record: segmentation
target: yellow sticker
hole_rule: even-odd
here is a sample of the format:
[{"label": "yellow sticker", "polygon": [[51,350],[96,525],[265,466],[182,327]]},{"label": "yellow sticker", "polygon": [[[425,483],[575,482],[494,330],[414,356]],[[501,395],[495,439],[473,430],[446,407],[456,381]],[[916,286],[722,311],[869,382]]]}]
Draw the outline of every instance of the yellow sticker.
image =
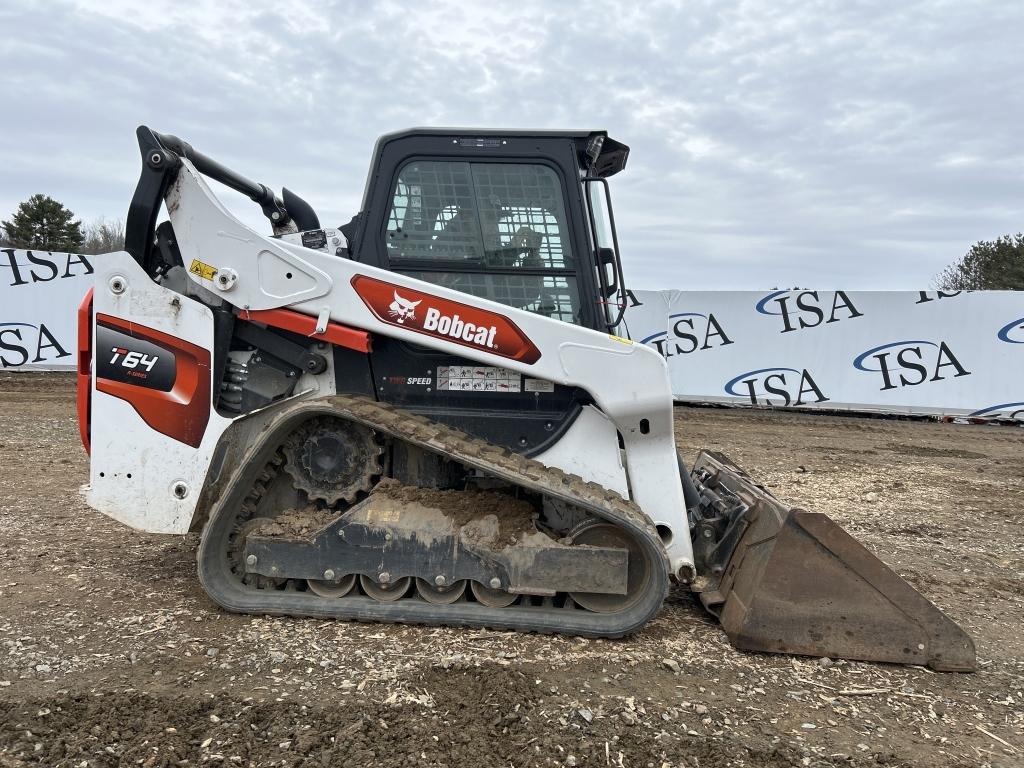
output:
[{"label": "yellow sticker", "polygon": [[208,280],[212,280],[218,268],[202,262],[197,259],[194,259],[190,267],[189,272],[202,278]]},{"label": "yellow sticker", "polygon": [[614,335],[609,334],[609,338],[615,341],[626,344],[631,344],[635,343],[632,340]]},{"label": "yellow sticker", "polygon": [[400,510],[396,509],[382,508],[368,510],[366,517],[367,523],[386,523],[397,522],[401,516]]}]

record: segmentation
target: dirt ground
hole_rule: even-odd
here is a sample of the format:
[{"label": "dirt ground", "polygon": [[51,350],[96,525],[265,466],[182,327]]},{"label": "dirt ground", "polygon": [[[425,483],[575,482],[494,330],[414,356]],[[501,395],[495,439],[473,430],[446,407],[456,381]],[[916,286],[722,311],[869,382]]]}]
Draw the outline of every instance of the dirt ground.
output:
[{"label": "dirt ground", "polygon": [[958,425],[740,410],[678,409],[678,430],[684,453],[691,458],[701,445],[725,451],[787,501],[830,514],[974,635],[982,667],[976,674],[938,674],[921,668],[739,653],[685,592],[673,595],[655,621],[630,639],[614,641],[230,615],[212,605],[196,580],[196,539],[137,534],[87,508],[77,493],[87,477],[87,460],[78,439],[70,377],[0,376],[0,766],[270,766],[688,766],[1024,766],[1024,500],[1024,429]]}]

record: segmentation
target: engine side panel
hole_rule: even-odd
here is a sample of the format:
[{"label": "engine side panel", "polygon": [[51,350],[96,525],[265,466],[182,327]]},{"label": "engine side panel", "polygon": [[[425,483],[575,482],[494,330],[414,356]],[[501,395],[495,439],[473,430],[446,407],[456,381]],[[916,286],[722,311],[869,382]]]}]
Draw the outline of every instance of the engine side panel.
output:
[{"label": "engine side panel", "polygon": [[466,358],[383,336],[375,336],[371,359],[377,397],[384,402],[411,410],[511,450],[530,456],[543,452],[558,442],[580,412],[581,402],[586,402],[586,395],[578,389],[531,377],[502,366],[480,364]]},{"label": "engine side panel", "polygon": [[[214,336],[212,312],[206,306],[154,283],[127,253],[115,253],[96,260],[96,281],[92,345],[91,438],[90,484],[84,489],[89,505],[136,529],[161,533],[187,533],[219,438],[230,422],[213,411],[210,396],[213,384],[210,362]],[[110,336],[103,328],[117,330],[119,342],[108,349],[99,345]]]}]

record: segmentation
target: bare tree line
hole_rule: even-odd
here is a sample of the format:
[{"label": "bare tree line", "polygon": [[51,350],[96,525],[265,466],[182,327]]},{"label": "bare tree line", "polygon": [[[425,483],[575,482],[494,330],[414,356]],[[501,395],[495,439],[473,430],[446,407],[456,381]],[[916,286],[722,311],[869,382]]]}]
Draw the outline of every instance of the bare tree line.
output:
[{"label": "bare tree line", "polygon": [[89,255],[119,251],[123,250],[125,237],[123,220],[119,219],[108,220],[103,217],[99,217],[85,227],[83,244],[80,250],[83,254]]}]

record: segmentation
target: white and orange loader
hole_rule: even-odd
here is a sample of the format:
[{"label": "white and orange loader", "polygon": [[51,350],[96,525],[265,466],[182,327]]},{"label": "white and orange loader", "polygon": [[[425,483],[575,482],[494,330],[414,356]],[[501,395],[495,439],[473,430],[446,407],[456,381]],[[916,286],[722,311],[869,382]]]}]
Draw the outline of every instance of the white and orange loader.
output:
[{"label": "white and orange loader", "polygon": [[[202,534],[198,575],[211,598],[227,610],[616,637],[638,630],[657,613],[672,584],[692,591],[720,620],[734,645],[751,650],[924,664],[943,670],[974,670],[974,645],[962,630],[824,515],[787,508],[723,456],[703,451],[689,471],[676,454],[671,391],[664,360],[652,349],[631,342],[622,321],[625,291],[607,179],[625,167],[629,148],[599,131],[495,131],[423,128],[384,136],[376,145],[361,211],[345,227],[323,228],[311,206],[286,188],[280,197],[169,136],[139,128],[143,170],[128,214],[126,251],[97,257],[94,288],[80,310],[78,400],[83,439],[92,456],[87,501],[94,508],[141,531]],[[234,217],[214,195],[203,176],[242,192],[263,208],[273,234],[263,236]],[[446,386],[454,371],[480,386]]]}]

